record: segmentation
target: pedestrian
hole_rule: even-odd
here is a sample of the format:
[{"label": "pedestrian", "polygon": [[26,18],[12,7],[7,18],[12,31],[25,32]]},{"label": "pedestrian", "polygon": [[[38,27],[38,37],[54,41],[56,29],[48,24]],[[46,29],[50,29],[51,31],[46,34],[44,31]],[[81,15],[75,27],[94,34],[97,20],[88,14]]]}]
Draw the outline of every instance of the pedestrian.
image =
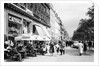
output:
[{"label": "pedestrian", "polygon": [[50,44],[50,52],[53,56],[54,50],[54,45],[52,41]]},{"label": "pedestrian", "polygon": [[59,53],[59,44],[58,43],[55,45],[57,54]]},{"label": "pedestrian", "polygon": [[50,47],[48,42],[46,46],[47,50],[47,55],[49,55],[49,49]]},{"label": "pedestrian", "polygon": [[60,42],[60,51],[61,55],[65,54],[63,42]]},{"label": "pedestrian", "polygon": [[83,53],[83,47],[84,47],[82,43],[79,41],[78,45],[79,55],[80,57]]},{"label": "pedestrian", "polygon": [[65,48],[66,44],[64,40],[63,42],[63,54],[65,54]]},{"label": "pedestrian", "polygon": [[84,45],[84,49],[83,50],[85,54],[87,50],[87,46],[85,41],[83,44]]},{"label": "pedestrian", "polygon": [[90,40],[88,43],[89,50],[91,50],[92,42]]},{"label": "pedestrian", "polygon": [[13,46],[11,50],[11,54],[12,56],[16,56],[17,58],[11,58],[15,60],[16,59],[19,61],[22,61],[22,57],[21,53],[18,52],[17,47],[18,46]]},{"label": "pedestrian", "polygon": [[45,55],[46,52],[47,54],[47,49],[46,45],[43,45],[42,47],[43,51],[43,55]]}]

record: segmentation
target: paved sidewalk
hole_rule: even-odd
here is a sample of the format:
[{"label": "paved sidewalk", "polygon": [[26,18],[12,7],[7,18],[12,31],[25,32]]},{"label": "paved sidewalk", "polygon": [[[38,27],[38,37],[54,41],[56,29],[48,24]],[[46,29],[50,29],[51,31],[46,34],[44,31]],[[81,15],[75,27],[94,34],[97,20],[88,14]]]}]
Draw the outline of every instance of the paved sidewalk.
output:
[{"label": "paved sidewalk", "polygon": [[[66,47],[66,52],[65,50],[66,54],[67,54],[71,56],[79,56],[78,49],[73,48],[69,47]],[[89,56],[94,55],[94,50],[87,50],[87,52],[82,54],[85,56]]]},{"label": "paved sidewalk", "polygon": [[[28,57],[22,60],[24,61],[21,62],[93,62],[94,60],[94,55],[93,51],[87,51],[87,53],[82,55],[83,56],[79,56],[78,51],[78,49],[75,49],[70,47],[66,47],[65,50],[66,48],[65,53],[64,55],[57,54],[56,51],[52,56],[50,53],[43,55],[37,55],[37,57]],[[15,62],[19,62],[17,61],[12,61]],[[7,62],[6,60],[5,62]],[[10,62],[10,61],[9,60],[9,62]]]},{"label": "paved sidewalk", "polygon": [[36,57],[28,57],[26,60],[25,58],[23,62],[93,62],[94,60],[94,53],[93,56],[91,52],[91,54],[88,54],[80,56],[78,54],[78,49],[70,48],[71,47],[66,47],[66,51],[65,55],[61,55],[56,53],[53,54],[53,56],[49,54],[43,55],[45,56],[39,55]]}]

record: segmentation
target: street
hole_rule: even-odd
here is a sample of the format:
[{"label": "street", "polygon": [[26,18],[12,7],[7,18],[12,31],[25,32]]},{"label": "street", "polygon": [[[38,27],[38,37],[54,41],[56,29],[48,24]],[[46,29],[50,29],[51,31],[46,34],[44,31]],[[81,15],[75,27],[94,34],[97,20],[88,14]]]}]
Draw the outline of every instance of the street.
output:
[{"label": "street", "polygon": [[[93,62],[94,60],[94,49],[97,49],[95,48],[94,47],[94,4],[92,3],[83,3],[81,2],[80,4],[75,2],[75,3],[52,3],[54,2],[48,3],[24,3],[22,2],[18,3],[4,3],[3,7],[4,11],[4,18],[1,19],[4,19],[4,26],[0,25],[5,28],[0,32],[3,32],[1,36],[3,37],[1,39],[2,43],[1,43],[4,47],[3,46],[4,51],[5,52],[0,54],[4,54],[4,58],[3,58],[5,62],[17,62],[15,61],[22,62],[20,61],[25,62]],[[85,52],[87,53],[83,53],[83,51]],[[72,6],[70,5],[72,4]],[[64,51],[65,49],[65,53]],[[5,39],[2,39],[3,38]],[[58,52],[60,53],[57,53]]]},{"label": "street", "polygon": [[93,52],[88,52],[85,54],[81,56],[78,56],[78,50],[73,48],[68,47],[67,46],[65,55],[60,55],[56,53],[53,54],[53,56],[49,54],[43,55],[45,56],[39,55],[36,57],[30,57],[23,59],[23,62],[94,62],[94,57]]}]

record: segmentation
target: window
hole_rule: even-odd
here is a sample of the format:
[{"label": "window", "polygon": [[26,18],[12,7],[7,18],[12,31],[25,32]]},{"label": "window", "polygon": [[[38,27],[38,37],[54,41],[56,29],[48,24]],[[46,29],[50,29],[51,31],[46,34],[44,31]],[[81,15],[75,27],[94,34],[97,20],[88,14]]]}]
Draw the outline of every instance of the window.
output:
[{"label": "window", "polygon": [[35,33],[36,29],[35,25],[33,25],[33,33]]},{"label": "window", "polygon": [[8,34],[20,34],[21,32],[22,25],[20,24],[21,20],[20,18],[14,16],[9,14],[8,17],[9,17],[8,20]]},{"label": "window", "polygon": [[17,23],[12,22],[8,22],[8,29],[9,27],[8,33],[11,34],[20,34],[21,33],[20,29],[21,31],[21,25]]},{"label": "window", "polygon": [[36,25],[33,25],[33,31],[32,29],[33,33],[33,34],[38,35],[39,35],[37,29],[36,30]]},{"label": "window", "polygon": [[30,33],[30,22],[24,19],[23,22],[23,33],[25,34]]}]

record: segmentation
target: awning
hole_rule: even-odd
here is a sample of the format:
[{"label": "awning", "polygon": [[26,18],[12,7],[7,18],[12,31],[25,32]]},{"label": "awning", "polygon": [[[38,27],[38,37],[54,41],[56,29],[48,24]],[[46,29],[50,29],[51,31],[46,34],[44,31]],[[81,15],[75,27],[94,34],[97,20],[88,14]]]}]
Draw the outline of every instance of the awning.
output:
[{"label": "awning", "polygon": [[44,36],[48,36],[46,37],[50,38],[50,35],[47,29],[43,26],[42,29],[43,29],[45,34],[47,34]]},{"label": "awning", "polygon": [[46,41],[50,41],[51,39],[46,36],[43,36],[43,40]]},{"label": "awning", "polygon": [[37,40],[42,41],[43,39],[41,36],[37,35],[31,35],[30,39],[31,37],[31,40]]},{"label": "awning", "polygon": [[38,35],[33,35],[29,34],[25,35],[24,34],[20,35],[16,37],[15,36],[15,40],[18,40],[16,41],[21,40],[36,40],[43,41],[43,37],[42,37]]},{"label": "awning", "polygon": [[39,26],[41,27],[37,26],[36,27],[36,28],[39,34],[39,36],[43,38],[43,39],[40,40],[46,41],[50,41],[50,35],[47,30],[44,26]]},{"label": "awning", "polygon": [[22,34],[16,37],[15,36],[15,40],[30,40],[30,34]]},{"label": "awning", "polygon": [[22,40],[30,40],[30,36],[32,35],[28,34],[22,34]]},{"label": "awning", "polygon": [[45,35],[43,34],[43,30],[40,28],[42,27],[36,26],[36,28],[40,36],[41,36]]},{"label": "awning", "polygon": [[15,40],[33,40],[46,41],[50,41],[50,36],[47,30],[44,26],[40,27],[41,26],[35,26],[39,35],[26,34],[22,34],[19,36],[15,37]]},{"label": "awning", "polygon": [[16,39],[14,40],[22,40],[22,36],[18,36],[14,38]]}]

